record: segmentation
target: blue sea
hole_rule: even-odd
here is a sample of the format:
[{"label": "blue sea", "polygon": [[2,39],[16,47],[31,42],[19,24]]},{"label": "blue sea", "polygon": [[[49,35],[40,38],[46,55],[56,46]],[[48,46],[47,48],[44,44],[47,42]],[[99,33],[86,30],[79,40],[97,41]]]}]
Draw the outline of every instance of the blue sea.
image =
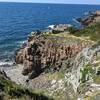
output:
[{"label": "blue sea", "polygon": [[100,9],[100,6],[98,5],[83,5],[59,4],[45,4],[27,3],[6,3],[1,2],[0,5],[0,65],[4,64],[8,62],[12,62],[14,58],[14,54],[15,52],[20,46],[27,38],[28,34],[30,34],[30,32],[35,30],[42,29],[40,30],[46,29],[49,25],[56,24],[65,23],[74,25],[78,25],[79,24],[75,22],[75,18],[83,16],[83,15],[89,11],[93,11],[99,9]]}]

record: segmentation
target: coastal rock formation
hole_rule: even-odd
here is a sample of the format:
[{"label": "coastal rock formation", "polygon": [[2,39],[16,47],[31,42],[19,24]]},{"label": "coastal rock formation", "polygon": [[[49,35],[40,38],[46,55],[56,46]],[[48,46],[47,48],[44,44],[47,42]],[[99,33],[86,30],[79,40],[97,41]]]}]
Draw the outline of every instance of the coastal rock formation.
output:
[{"label": "coastal rock formation", "polygon": [[[27,43],[22,46],[21,49],[17,50],[15,58],[16,63],[21,64],[25,65],[24,66],[22,73],[24,75],[28,75],[29,73],[30,78],[33,77],[33,78],[37,76],[43,71],[48,70],[48,69],[54,71],[59,71],[61,69],[66,69],[71,67],[71,63],[70,65],[68,62],[70,59],[70,58],[74,58],[82,49],[88,45],[89,45],[89,42],[84,42],[80,40],[75,40],[72,36],[70,41],[70,37],[67,36],[67,33],[64,37],[60,32],[60,35],[48,34],[38,34],[40,35],[35,34],[31,34],[28,38],[28,39]],[[67,63],[64,65],[63,61],[67,61]]]},{"label": "coastal rock formation", "polygon": [[67,29],[73,26],[69,24],[59,24],[57,25],[50,25],[48,28],[53,32],[51,33],[56,33],[54,34],[62,32],[69,30]]},{"label": "coastal rock formation", "polygon": [[77,18],[77,22],[78,20],[82,25],[86,25],[86,26],[92,23],[95,23],[100,22],[100,10],[97,10],[93,12],[88,12],[90,13],[86,16],[81,18]]}]

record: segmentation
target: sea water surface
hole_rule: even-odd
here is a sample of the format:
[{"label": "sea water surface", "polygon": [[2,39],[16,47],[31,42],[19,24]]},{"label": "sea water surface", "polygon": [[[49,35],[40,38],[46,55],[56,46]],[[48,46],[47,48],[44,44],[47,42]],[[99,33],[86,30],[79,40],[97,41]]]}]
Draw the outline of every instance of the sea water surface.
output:
[{"label": "sea water surface", "polygon": [[99,9],[100,9],[100,6],[94,5],[79,5],[55,4],[44,4],[26,3],[5,3],[1,2],[0,5],[0,65],[13,61],[14,57],[14,53],[20,46],[27,38],[28,34],[32,31],[40,29],[44,29],[48,27],[49,25],[56,24],[64,23],[76,25],[78,23],[75,23],[74,19],[78,17],[83,16],[85,12],[92,11]]}]

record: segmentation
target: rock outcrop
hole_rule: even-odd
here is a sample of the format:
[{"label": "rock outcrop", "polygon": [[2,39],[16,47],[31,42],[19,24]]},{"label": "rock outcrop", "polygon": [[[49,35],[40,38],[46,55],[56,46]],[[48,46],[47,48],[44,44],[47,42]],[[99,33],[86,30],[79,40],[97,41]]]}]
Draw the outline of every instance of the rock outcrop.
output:
[{"label": "rock outcrop", "polygon": [[66,31],[71,27],[73,26],[69,24],[59,24],[57,25],[51,25],[48,27],[52,32],[53,33],[55,34]]},{"label": "rock outcrop", "polygon": [[69,41],[70,38],[66,35],[67,36],[62,36],[64,35],[60,33],[60,35],[48,34],[50,35],[43,34],[35,35],[37,34],[32,34],[32,35],[28,37],[28,39],[27,43],[22,46],[16,53],[15,59],[16,63],[21,64],[25,65],[24,66],[22,73],[24,75],[28,75],[29,73],[29,76],[33,76],[33,78],[37,76],[43,71],[47,69],[54,71],[59,70],[64,68],[65,69],[70,67],[72,66],[68,63],[65,65],[63,65],[63,62],[69,60],[70,58],[74,58],[77,53],[79,53],[82,49],[88,45],[89,45],[89,42],[84,42],[78,39],[75,40],[72,36],[71,39],[73,39]]},{"label": "rock outcrop", "polygon": [[86,16],[81,18],[77,18],[77,22],[78,20],[82,25],[86,25],[86,26],[92,23],[95,23],[100,22],[100,10],[97,10],[93,12],[88,12],[90,13]]}]

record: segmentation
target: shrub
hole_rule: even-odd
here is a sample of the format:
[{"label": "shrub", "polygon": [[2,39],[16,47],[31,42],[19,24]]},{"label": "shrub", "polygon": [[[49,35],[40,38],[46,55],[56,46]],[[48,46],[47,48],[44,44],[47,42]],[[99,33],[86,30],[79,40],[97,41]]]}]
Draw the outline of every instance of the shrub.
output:
[{"label": "shrub", "polygon": [[80,31],[75,27],[69,27],[68,30],[71,34],[74,34],[78,31]]}]

